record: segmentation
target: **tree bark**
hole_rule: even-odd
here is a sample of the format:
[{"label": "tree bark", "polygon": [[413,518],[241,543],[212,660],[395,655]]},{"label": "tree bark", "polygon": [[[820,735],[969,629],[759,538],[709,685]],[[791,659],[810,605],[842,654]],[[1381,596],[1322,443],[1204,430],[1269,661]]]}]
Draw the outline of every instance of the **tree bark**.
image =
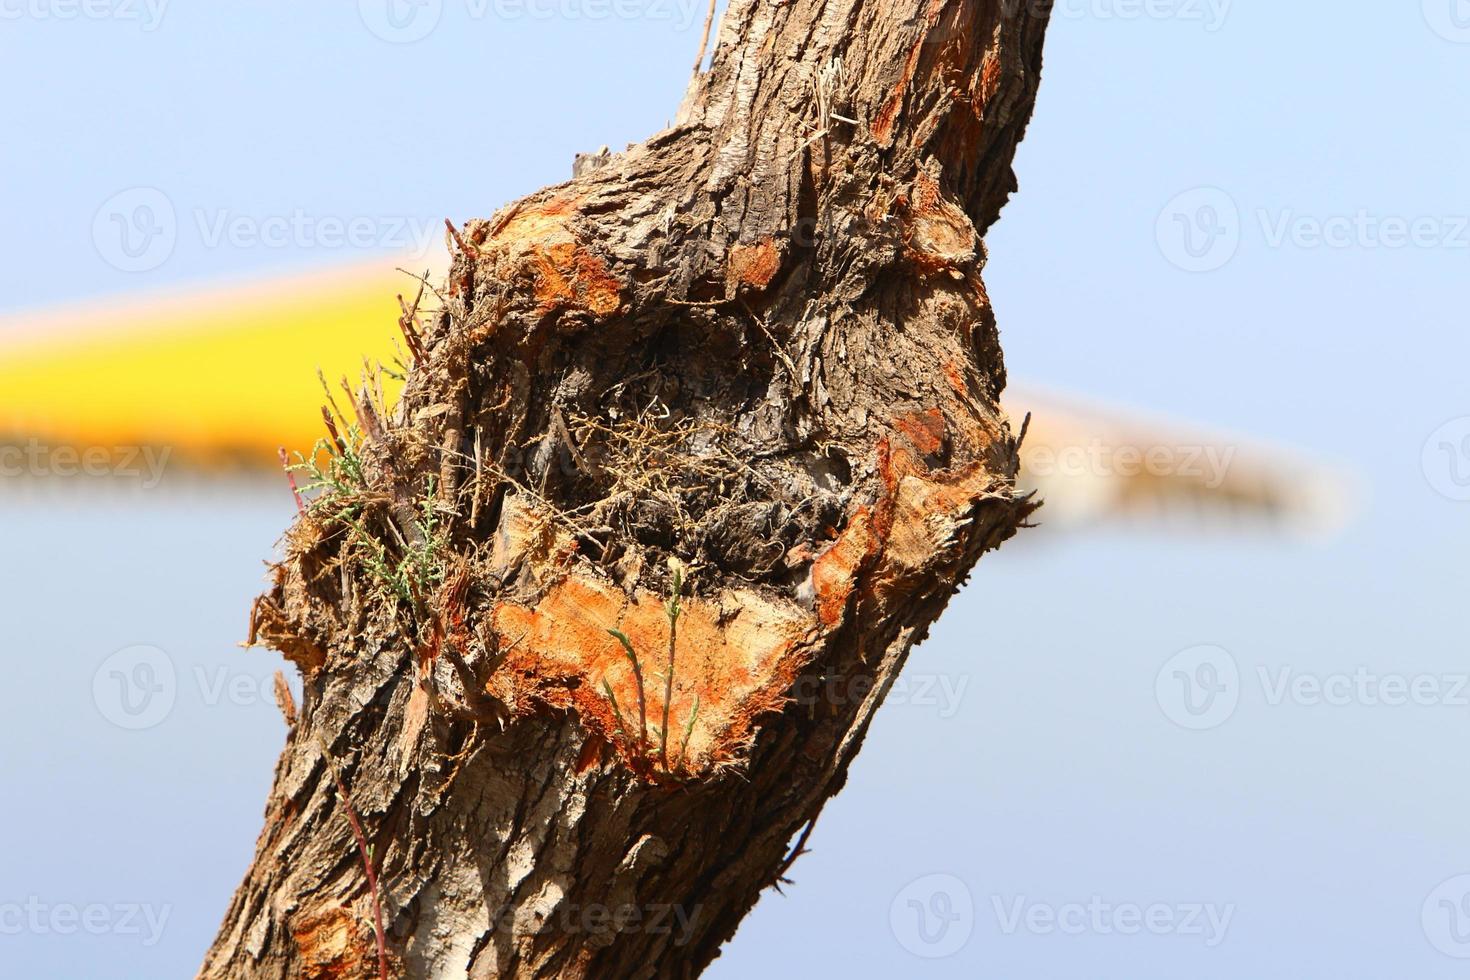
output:
[{"label": "tree bark", "polygon": [[285,706],[290,728],[254,858],[203,966],[203,977],[379,976],[375,905],[380,907],[388,972],[418,977],[692,977],[715,958],[764,889],[780,881],[825,802],[840,789],[873,715],[906,659],[982,553],[1011,535],[1033,506],[1014,491],[1019,440],[998,406],[1005,370],[982,275],[984,234],[1015,185],[1010,163],[1034,103],[1049,3],[930,0],[913,9],[894,0],[731,0],[709,72],[695,77],[674,126],[614,156],[580,158],[576,177],[451,231],[452,268],[444,286],[405,304],[406,390],[389,412],[374,380],[334,393],[308,505],[251,616],[251,639],[277,648],[302,671],[304,704]]}]

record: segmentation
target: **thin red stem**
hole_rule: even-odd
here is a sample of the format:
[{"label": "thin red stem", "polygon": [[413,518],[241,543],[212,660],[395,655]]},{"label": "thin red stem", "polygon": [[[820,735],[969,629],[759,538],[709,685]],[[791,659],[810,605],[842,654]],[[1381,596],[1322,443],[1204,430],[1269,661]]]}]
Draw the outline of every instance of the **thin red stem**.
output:
[{"label": "thin red stem", "polygon": [[286,476],[294,497],[299,514],[305,514],[304,504],[290,464],[288,455],[284,447],[279,447],[278,451]]},{"label": "thin red stem", "polygon": [[371,860],[368,843],[339,771],[323,743],[319,742],[332,774],[350,826],[359,849],[371,895],[374,917],[374,931],[377,951],[380,980],[389,980],[388,955],[377,876]]}]

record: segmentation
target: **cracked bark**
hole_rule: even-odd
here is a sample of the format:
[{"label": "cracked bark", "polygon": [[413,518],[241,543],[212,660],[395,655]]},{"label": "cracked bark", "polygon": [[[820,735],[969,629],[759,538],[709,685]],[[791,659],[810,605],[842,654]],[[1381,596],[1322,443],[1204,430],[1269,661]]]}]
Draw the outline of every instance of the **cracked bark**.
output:
[{"label": "cracked bark", "polygon": [[[285,557],[252,614],[252,638],[279,649],[302,670],[305,695],[278,766],[257,851],[202,968],[203,977],[377,976],[371,893],[323,746],[339,768],[377,864],[392,971],[432,977],[687,977],[700,973],[789,864],[788,847],[840,788],[874,713],[907,657],[982,553],[1010,536],[1033,506],[1014,493],[1018,438],[997,404],[1005,371],[983,279],[983,236],[1014,186],[1010,162],[1035,100],[1048,5],[986,0],[932,0],[913,9],[889,0],[732,0],[709,72],[694,79],[674,126],[619,154],[581,157],[575,177],[453,231],[451,272],[409,331],[414,360],[402,400],[388,413],[367,384],[346,406],[362,429],[362,484],[317,504],[287,533]],[[670,700],[664,700],[672,558],[687,570]],[[670,716],[667,766],[630,719],[642,693],[650,727]],[[622,631],[641,663],[642,688],[623,646],[608,630]],[[406,569],[396,588],[383,569]]]}]

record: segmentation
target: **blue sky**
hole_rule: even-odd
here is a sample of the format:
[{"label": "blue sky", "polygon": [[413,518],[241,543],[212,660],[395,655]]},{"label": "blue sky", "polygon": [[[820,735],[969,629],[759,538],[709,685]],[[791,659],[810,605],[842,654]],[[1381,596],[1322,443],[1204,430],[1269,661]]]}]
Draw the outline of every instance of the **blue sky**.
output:
[{"label": "blue sky", "polygon": [[[1361,506],[1332,540],[1280,540],[1229,528],[1200,537],[1140,525],[1069,535],[1044,528],[987,560],[909,666],[910,687],[882,710],[846,791],[825,813],[786,897],[768,894],[709,975],[1062,978],[1462,976],[1470,939],[1467,734],[1465,597],[1470,420],[1464,292],[1469,266],[1470,8],[1458,0],[1346,5],[1309,0],[1058,0],[1037,115],[1016,162],[1021,188],[989,238],[988,280],[1012,377],[1301,448],[1355,474]],[[0,0],[0,66],[11,96],[0,103],[0,313],[134,291],[342,263],[452,217],[462,221],[568,175],[574,153],[640,139],[672,118],[689,72],[702,14],[677,1],[429,0],[392,21],[377,3]],[[261,687],[276,658],[235,648],[272,543],[290,517],[290,499],[248,487],[96,491],[44,484],[2,487],[11,560],[1,570],[7,798],[0,835],[0,970],[28,976],[166,976],[193,972],[252,850],[282,724]],[[121,729],[100,709],[92,682],[110,656],[139,644],[162,650],[176,673],[174,707],[151,728]],[[161,194],[174,215],[175,241],[144,271],[125,272],[94,227],[109,200],[142,187]],[[1171,695],[1176,677],[1222,679],[1235,708],[1200,731]],[[27,907],[101,907],[98,934],[14,923]],[[122,905],[168,912],[158,936],[119,928]],[[366,229],[357,249],[322,231],[333,222]],[[247,232],[287,227],[275,244]]]}]

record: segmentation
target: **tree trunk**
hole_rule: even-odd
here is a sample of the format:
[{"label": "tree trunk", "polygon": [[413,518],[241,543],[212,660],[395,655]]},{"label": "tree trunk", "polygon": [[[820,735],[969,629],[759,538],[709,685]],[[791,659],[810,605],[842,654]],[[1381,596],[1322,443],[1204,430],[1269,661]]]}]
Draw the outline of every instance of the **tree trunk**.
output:
[{"label": "tree trunk", "polygon": [[695,78],[674,127],[609,158],[581,158],[576,177],[451,231],[449,281],[405,303],[406,393],[388,412],[377,379],[329,394],[328,439],[305,463],[307,508],[286,536],[286,555],[252,613],[252,639],[276,647],[303,672],[304,704],[283,706],[291,726],[253,861],[202,969],[202,976],[693,977],[713,959],[764,890],[779,882],[825,802],[840,789],[873,715],[907,656],[983,552],[1013,534],[1032,507],[1014,491],[1019,439],[997,406],[1005,371],[982,275],[984,234],[1015,184],[1009,164],[1034,102],[1048,5],[992,0],[931,0],[915,10],[893,0],[731,0],[710,71]]}]

